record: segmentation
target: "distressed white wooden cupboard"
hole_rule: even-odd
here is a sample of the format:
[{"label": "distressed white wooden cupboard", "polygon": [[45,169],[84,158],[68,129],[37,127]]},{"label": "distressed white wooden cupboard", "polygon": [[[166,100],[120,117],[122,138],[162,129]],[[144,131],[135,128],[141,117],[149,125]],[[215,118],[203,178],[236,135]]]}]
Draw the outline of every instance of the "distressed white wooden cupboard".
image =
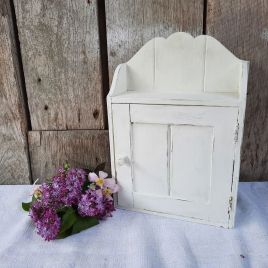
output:
[{"label": "distressed white wooden cupboard", "polygon": [[240,60],[215,39],[204,34],[195,38],[186,33],[178,32],[167,38],[155,38],[147,43],[126,63],[119,65],[115,72],[110,92],[107,98],[112,172],[121,188],[116,200],[117,205],[122,208],[180,218],[229,228],[233,227],[237,195],[240,159],[240,150],[242,139],[246,99],[248,71],[248,62]]}]

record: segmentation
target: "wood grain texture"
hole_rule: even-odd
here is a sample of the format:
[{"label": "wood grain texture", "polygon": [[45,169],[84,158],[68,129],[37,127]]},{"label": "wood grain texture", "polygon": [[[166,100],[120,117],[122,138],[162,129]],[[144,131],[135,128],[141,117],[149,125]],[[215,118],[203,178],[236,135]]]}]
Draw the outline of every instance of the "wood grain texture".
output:
[{"label": "wood grain texture", "polygon": [[96,1],[78,0],[74,1],[70,0],[47,1],[37,0],[15,0],[15,6],[22,53],[32,126],[33,130],[55,130],[78,129],[104,129],[102,99],[98,27],[97,20]]},{"label": "wood grain texture", "polygon": [[108,51],[109,73],[110,83],[112,80],[113,74],[115,69],[118,64],[128,61],[145,43],[154,37],[161,36],[166,37],[175,32],[180,31],[188,32],[195,36],[201,34],[202,34],[203,24],[203,0],[191,0],[187,1],[181,0],[168,0],[164,1],[160,0],[106,0],[106,10],[107,32]]},{"label": "wood grain texture", "polygon": [[260,0],[253,1],[247,0],[232,1],[218,0],[208,0],[207,13],[207,34],[211,35],[216,38],[221,42],[237,56],[250,61],[249,79],[245,125],[241,161],[241,166],[240,179],[245,181],[260,180],[268,180],[268,85],[268,26],[268,2]]},{"label": "wood grain texture", "polygon": [[53,175],[57,167],[61,166],[64,162],[68,161],[69,164],[73,166],[87,168],[94,168],[99,164],[105,162],[106,164],[105,170],[110,173],[109,142],[108,131],[104,130],[71,130],[69,131],[30,131],[28,136],[32,168],[33,180],[40,178],[39,182],[42,182]]},{"label": "wood grain texture", "polygon": [[0,3],[0,110],[1,108],[0,118],[0,184],[24,184],[30,182],[30,174],[28,161],[27,140],[27,124],[23,102],[20,73],[17,58],[17,52],[14,39],[14,31],[12,19],[10,1],[8,0],[2,0]]}]

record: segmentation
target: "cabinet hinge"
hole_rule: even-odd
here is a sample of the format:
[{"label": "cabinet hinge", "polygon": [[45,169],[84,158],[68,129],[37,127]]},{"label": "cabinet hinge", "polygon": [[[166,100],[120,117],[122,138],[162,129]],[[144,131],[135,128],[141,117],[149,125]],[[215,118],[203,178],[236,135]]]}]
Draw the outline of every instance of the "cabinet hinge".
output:
[{"label": "cabinet hinge", "polygon": [[239,123],[237,123],[235,131],[234,138],[235,143],[237,143],[238,139],[239,129]]},{"label": "cabinet hinge", "polygon": [[229,206],[228,213],[229,215],[233,207],[233,198],[231,195],[229,198]]}]

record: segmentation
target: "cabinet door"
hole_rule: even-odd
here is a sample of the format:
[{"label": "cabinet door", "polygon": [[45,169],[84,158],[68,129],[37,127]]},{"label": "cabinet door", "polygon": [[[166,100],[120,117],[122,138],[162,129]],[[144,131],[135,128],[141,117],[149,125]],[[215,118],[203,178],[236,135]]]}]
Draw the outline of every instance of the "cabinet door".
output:
[{"label": "cabinet door", "polygon": [[112,105],[113,119],[115,166],[116,176],[121,189],[118,195],[118,206],[126,208],[166,214],[174,217],[185,217],[221,226],[228,227],[230,199],[231,195],[235,137],[238,109],[233,107],[174,106],[161,105],[116,104]]}]

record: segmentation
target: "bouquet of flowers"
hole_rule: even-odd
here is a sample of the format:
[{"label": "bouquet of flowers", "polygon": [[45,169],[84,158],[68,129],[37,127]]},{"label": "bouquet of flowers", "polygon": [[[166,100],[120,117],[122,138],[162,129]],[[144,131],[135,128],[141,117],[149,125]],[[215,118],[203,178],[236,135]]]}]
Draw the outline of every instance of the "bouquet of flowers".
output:
[{"label": "bouquet of flowers", "polygon": [[71,168],[67,163],[63,167],[59,168],[55,176],[53,176],[50,182],[44,183],[36,188],[33,193],[31,202],[27,203],[22,203],[22,207],[25,211],[29,211],[29,215],[33,221],[37,230],[37,233],[47,241],[66,237],[91,227],[99,223],[99,221],[107,217],[112,216],[112,212],[115,211],[112,194],[118,191],[118,186],[113,178],[107,178],[108,174],[102,171],[88,172],[86,170],[78,168]]}]

